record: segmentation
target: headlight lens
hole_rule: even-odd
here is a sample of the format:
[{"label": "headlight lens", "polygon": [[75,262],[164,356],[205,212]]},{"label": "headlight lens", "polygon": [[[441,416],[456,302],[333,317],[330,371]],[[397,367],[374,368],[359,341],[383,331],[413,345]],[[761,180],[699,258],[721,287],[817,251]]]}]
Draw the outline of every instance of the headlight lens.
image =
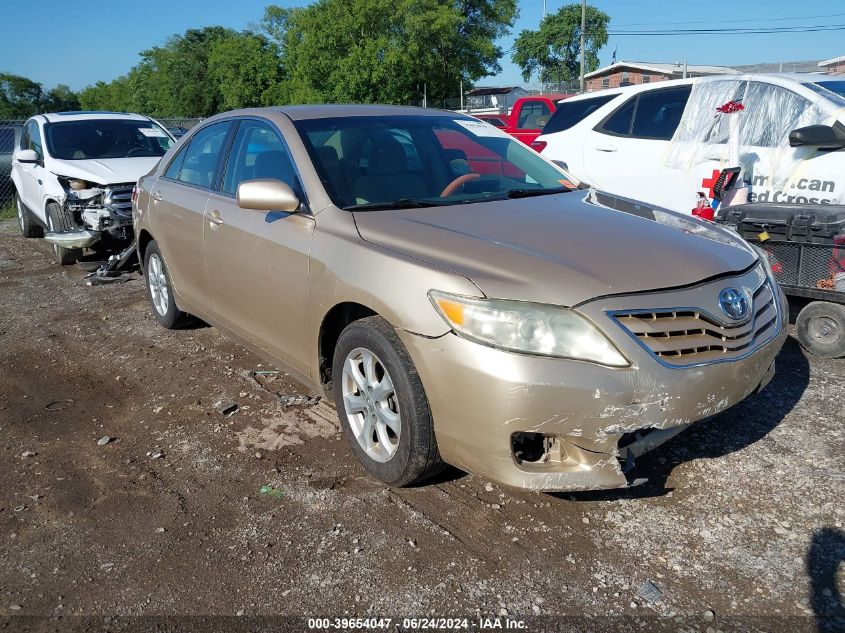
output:
[{"label": "headlight lens", "polygon": [[775,275],[772,266],[769,253],[760,247],[754,244],[749,244],[754,251],[759,255],[760,259],[763,263],[767,276],[773,283],[776,283]]},{"label": "headlight lens", "polygon": [[436,309],[457,334],[474,341],[491,346],[512,351],[545,356],[584,360],[614,367],[625,367],[630,365],[626,359],[596,326],[573,310],[549,305],[505,300],[472,298],[431,290],[429,296]]}]

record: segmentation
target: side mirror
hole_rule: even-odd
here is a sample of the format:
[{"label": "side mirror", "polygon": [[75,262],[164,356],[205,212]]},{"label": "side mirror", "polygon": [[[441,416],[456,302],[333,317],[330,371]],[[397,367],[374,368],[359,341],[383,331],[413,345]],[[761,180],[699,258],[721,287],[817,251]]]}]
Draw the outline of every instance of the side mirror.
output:
[{"label": "side mirror", "polygon": [[838,124],[835,126],[813,125],[793,130],[789,135],[789,143],[791,147],[813,147],[827,149],[839,149],[845,147],[845,126]]},{"label": "side mirror", "polygon": [[289,185],[277,179],[257,179],[240,182],[237,191],[237,203],[240,208],[264,211],[276,210],[291,213],[297,212],[300,206],[300,201]]},{"label": "side mirror", "polygon": [[14,159],[18,162],[27,164],[36,163],[40,160],[35,150],[29,149],[22,149],[15,152]]}]

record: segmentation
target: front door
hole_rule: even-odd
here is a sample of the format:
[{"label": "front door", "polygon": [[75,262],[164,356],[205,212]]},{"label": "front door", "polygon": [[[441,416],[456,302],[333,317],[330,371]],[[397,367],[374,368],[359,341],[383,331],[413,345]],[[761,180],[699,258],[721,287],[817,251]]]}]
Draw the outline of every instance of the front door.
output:
[{"label": "front door", "polygon": [[245,180],[273,178],[287,182],[302,200],[303,195],[289,152],[277,129],[265,120],[246,119],[241,121],[235,136],[219,190],[212,193],[206,209],[205,228],[205,249],[207,273],[214,292],[214,310],[216,317],[224,326],[306,374],[309,370],[307,336],[305,321],[310,243],[316,221],[308,212],[288,213],[273,210],[259,211],[239,208],[236,199],[238,185]]},{"label": "front door", "polygon": [[40,181],[43,175],[43,148],[39,126],[35,120],[30,120],[26,125],[22,135],[20,149],[33,149],[39,157],[42,163],[15,163],[15,169],[19,170],[21,189],[18,193],[23,203],[41,219],[46,220],[42,203],[41,186]]}]

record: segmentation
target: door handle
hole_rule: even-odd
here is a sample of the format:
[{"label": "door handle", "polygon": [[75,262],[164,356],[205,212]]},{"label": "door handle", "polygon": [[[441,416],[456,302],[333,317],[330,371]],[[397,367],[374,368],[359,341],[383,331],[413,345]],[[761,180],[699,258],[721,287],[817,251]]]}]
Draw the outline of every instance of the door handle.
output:
[{"label": "door handle", "polygon": [[600,146],[595,148],[597,151],[610,153],[611,152],[616,152],[617,150],[616,146],[611,145],[608,145],[604,146]]},{"label": "door handle", "polygon": [[212,228],[224,224],[224,222],[220,216],[220,212],[217,210],[213,210],[209,215],[208,220]]},{"label": "door handle", "polygon": [[151,194],[151,198],[155,201],[157,202],[162,200],[164,198],[163,197],[160,191],[156,191]]}]

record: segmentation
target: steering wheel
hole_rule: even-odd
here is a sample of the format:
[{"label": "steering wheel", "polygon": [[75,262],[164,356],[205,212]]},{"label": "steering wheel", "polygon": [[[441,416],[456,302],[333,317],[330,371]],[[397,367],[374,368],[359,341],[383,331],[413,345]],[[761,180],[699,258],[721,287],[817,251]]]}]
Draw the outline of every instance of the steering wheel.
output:
[{"label": "steering wheel", "polygon": [[136,152],[149,152],[149,148],[140,145],[136,145],[127,151],[126,156],[129,157],[133,156]]},{"label": "steering wheel", "polygon": [[481,177],[481,174],[477,173],[468,173],[457,177],[448,184],[443,190],[440,195],[440,197],[447,197],[453,194],[466,183]]}]

